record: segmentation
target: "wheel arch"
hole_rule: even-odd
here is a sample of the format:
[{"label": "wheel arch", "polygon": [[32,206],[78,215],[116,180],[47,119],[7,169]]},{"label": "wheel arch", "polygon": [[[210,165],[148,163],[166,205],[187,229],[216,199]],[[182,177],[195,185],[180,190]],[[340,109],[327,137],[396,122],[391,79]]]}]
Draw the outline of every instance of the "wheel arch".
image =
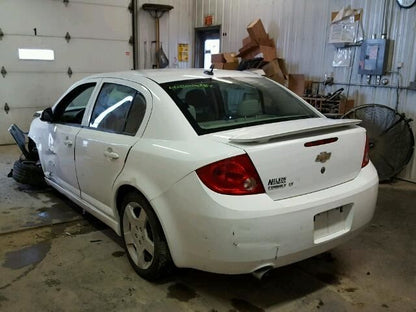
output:
[{"label": "wheel arch", "polygon": [[161,222],[159,213],[158,213],[157,209],[155,209],[151,203],[151,201],[145,196],[143,192],[136,187],[129,184],[123,184],[118,187],[115,198],[115,205],[118,218],[119,222],[118,221],[120,234],[121,234],[121,214],[122,202],[125,195],[132,192],[137,194],[145,199],[155,214],[160,225],[163,233],[162,233],[166,242],[166,232],[164,227],[163,222]]}]

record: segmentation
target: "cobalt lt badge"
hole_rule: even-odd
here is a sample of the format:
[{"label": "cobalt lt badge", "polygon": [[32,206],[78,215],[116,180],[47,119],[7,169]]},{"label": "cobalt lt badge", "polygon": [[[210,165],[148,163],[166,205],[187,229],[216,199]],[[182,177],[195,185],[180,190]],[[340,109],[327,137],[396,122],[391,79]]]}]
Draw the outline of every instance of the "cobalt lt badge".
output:
[{"label": "cobalt lt badge", "polygon": [[324,163],[330,159],[331,155],[331,153],[326,152],[322,152],[316,157],[315,162],[317,162]]}]

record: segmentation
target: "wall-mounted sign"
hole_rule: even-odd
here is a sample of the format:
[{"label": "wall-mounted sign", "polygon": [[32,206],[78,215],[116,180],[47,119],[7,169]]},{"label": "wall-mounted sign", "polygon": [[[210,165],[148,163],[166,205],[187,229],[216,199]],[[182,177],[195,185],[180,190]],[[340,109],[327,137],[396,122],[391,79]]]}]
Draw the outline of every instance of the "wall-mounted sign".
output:
[{"label": "wall-mounted sign", "polygon": [[189,44],[185,43],[179,43],[178,46],[178,61],[181,62],[188,62],[189,58]]}]

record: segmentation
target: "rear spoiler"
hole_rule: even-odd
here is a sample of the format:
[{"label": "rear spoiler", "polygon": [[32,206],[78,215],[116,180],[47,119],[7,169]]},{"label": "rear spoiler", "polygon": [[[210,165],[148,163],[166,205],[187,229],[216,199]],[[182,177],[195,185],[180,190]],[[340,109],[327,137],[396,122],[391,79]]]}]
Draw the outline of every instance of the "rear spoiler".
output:
[{"label": "rear spoiler", "polygon": [[278,123],[268,124],[257,127],[246,128],[236,132],[237,134],[228,138],[229,142],[236,143],[256,143],[266,142],[273,139],[285,137],[299,134],[335,128],[346,127],[353,126],[359,124],[362,120],[354,119],[340,119],[318,118],[311,119],[302,119]]}]

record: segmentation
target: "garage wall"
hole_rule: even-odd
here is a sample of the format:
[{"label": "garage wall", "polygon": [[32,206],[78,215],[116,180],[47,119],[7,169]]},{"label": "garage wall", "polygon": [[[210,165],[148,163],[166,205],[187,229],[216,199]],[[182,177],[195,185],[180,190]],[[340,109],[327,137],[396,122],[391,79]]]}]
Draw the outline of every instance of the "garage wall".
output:
[{"label": "garage wall", "polygon": [[[174,7],[172,10],[164,14],[160,19],[160,38],[163,49],[169,60],[169,67],[187,68],[192,67],[192,61],[193,41],[194,35],[193,30],[194,8],[195,0],[137,0],[138,14],[138,48],[139,60],[138,67],[141,69],[150,69],[155,62],[154,53],[155,55],[155,43],[151,43],[156,40],[155,26],[155,22],[148,12],[141,9],[143,3],[155,3],[159,4],[170,5]],[[175,57],[177,60],[178,52],[178,43],[184,43],[189,44],[189,58],[188,62],[175,62]]]},{"label": "garage wall", "polygon": [[[6,130],[11,123],[15,123],[27,131],[34,111],[39,110],[52,105],[63,92],[73,83],[81,78],[94,73],[110,71],[128,70],[132,68],[132,47],[128,42],[132,32],[131,21],[131,15],[128,9],[129,0],[70,0],[66,6],[62,0],[0,0],[0,27],[5,36],[0,41],[0,69],[3,65],[7,72],[6,77],[0,76],[0,145],[14,142]],[[55,53],[55,61],[24,61],[18,59],[18,48],[30,48],[53,49]],[[8,115],[3,109],[6,102],[10,108]],[[71,38],[68,43],[64,37],[68,31]],[[73,73],[70,78],[67,73],[69,66]]]},{"label": "garage wall", "polygon": [[[278,55],[286,60],[289,73],[302,73],[310,80],[322,81],[325,73],[333,73],[336,82],[341,84],[331,87],[327,87],[326,92],[330,92],[341,87],[345,88],[349,97],[355,100],[356,105],[371,103],[385,104],[395,109],[397,96],[396,88],[398,83],[402,86],[408,86],[410,81],[416,80],[416,12],[416,5],[410,9],[400,9],[394,0],[291,0],[196,0],[195,7],[195,27],[203,26],[204,16],[210,14],[214,15],[214,24],[222,24],[222,32],[226,34],[222,39],[222,51],[237,51],[241,46],[241,40],[247,36],[246,27],[253,20],[261,18],[267,31],[276,41]],[[386,19],[387,23],[388,37],[394,40],[393,71],[397,71],[396,64],[403,61],[403,67],[400,71],[400,75],[394,74],[386,76],[390,81],[390,88],[367,86],[348,87],[342,84],[366,84],[365,79],[357,74],[359,51],[356,47],[354,66],[349,68],[333,68],[332,64],[335,48],[327,42],[331,12],[340,10],[344,6],[349,5],[353,8],[363,8],[363,27],[366,38],[371,38],[372,33],[380,37],[383,27],[383,10],[385,1],[387,5]],[[398,110],[415,120],[412,124],[414,131],[416,131],[416,91],[412,90],[400,89]],[[416,182],[416,162],[415,157],[402,173],[400,177]]]}]

